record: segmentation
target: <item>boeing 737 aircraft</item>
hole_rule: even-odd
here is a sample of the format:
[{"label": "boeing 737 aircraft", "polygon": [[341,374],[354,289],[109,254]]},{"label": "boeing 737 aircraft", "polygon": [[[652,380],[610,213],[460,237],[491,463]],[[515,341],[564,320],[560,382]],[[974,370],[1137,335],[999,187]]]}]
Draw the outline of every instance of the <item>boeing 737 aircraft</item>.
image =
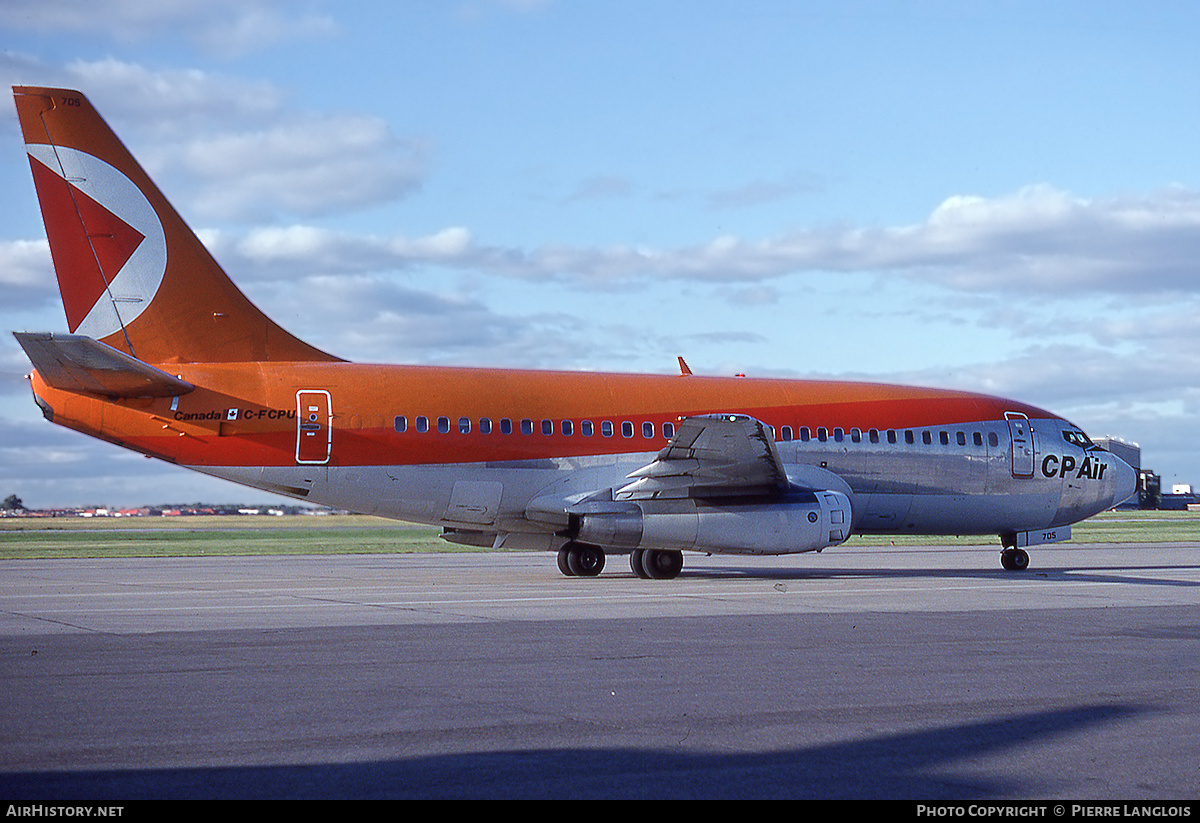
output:
[{"label": "boeing 737 aircraft", "polygon": [[960,392],[878,384],[697,376],[680,359],[681,375],[607,374],[354,364],[315,349],[274,324],[238,290],[80,91],[14,86],[14,95],[70,333],[15,333],[32,363],[33,398],[50,421],[145,454],[244,485],[335,508],[441,526],[446,540],[471,545],[556,551],[564,575],[597,576],[609,554],[629,554],[632,572],[643,578],[675,578],[683,566],[683,551],[761,555],[817,551],[843,543],[852,533],[997,535],[1004,568],[1025,569],[1029,545],[1068,538],[1071,524],[1116,505],[1135,492],[1136,472],[1069,422],[1039,408],[1000,398]]}]

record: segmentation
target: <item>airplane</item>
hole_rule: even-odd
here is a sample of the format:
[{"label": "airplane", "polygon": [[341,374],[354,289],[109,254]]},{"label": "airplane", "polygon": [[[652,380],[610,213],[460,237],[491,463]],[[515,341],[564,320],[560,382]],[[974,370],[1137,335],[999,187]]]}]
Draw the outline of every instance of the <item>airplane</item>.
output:
[{"label": "airplane", "polygon": [[679,374],[588,373],[352,363],[315,348],[276,325],[242,294],[82,93],[66,88],[12,87],[69,332],[13,332],[34,367],[29,377],[35,401],[49,421],[198,472],[319,505],[441,527],[445,540],[463,545],[555,552],[562,575],[599,576],[609,555],[629,554],[630,570],[639,578],[669,579],[681,574],[684,552],[773,555],[818,551],[843,544],[852,535],[997,535],[1004,569],[1025,570],[1029,546],[1069,539],[1072,524],[1119,504],[1136,491],[1136,471],[1067,420],[1026,403],[974,393],[874,383],[698,376],[679,358]]}]

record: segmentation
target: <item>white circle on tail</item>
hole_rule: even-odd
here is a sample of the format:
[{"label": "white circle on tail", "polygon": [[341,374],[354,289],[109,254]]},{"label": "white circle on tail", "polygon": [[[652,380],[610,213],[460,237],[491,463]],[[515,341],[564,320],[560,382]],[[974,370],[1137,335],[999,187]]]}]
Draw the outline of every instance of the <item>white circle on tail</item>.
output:
[{"label": "white circle on tail", "polygon": [[100,339],[118,332],[149,307],[164,280],[167,258],[165,233],[160,219],[142,191],[120,171],[103,160],[77,149],[40,144],[26,144],[28,154],[126,226],[143,237],[114,274],[109,273],[108,292],[100,292],[74,332]]}]

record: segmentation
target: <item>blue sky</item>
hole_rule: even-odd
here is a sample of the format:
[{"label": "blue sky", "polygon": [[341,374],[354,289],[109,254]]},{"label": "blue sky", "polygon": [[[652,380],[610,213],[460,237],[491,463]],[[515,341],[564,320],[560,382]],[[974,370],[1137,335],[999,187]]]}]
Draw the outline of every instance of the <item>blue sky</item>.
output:
[{"label": "blue sky", "polygon": [[[1198,313],[1200,305],[1199,53],[1200,7],[1193,3],[877,2],[571,2],[560,0],[365,3],[250,0],[97,0],[87,3],[10,0],[0,7],[0,74],[6,84],[65,85],[84,90],[251,299],[285,327],[326,350],[357,360],[670,373],[682,354],[697,373],[864,379],[972,389],[1020,399],[1060,412],[1093,434],[1135,440],[1165,483],[1200,483]],[[142,458],[45,423],[28,396],[24,355],[7,334],[0,344],[0,494],[16,493],[32,506],[267,499],[260,495]],[[0,327],[7,331],[66,328],[12,106],[0,126]]]}]

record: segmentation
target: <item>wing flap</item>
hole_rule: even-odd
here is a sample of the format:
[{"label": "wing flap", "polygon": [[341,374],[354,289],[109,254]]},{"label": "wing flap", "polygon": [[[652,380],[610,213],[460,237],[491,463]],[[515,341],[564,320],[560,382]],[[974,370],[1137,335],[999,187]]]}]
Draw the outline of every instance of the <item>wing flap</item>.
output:
[{"label": "wing flap", "polygon": [[40,376],[49,386],[66,391],[91,393],[112,397],[164,397],[181,395],[194,391],[195,385],[127,355],[95,339],[83,335],[13,332],[16,338]]}]

